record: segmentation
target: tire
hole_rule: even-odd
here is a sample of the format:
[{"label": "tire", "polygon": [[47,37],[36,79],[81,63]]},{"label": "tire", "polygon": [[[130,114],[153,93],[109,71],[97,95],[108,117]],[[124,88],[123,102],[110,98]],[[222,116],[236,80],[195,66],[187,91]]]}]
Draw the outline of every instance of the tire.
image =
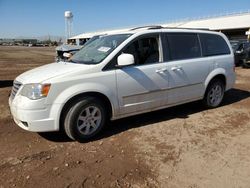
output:
[{"label": "tire", "polygon": [[245,62],[247,61],[245,60],[243,60],[242,65],[243,68],[250,68],[250,64]]},{"label": "tire", "polygon": [[212,80],[208,86],[204,97],[203,100],[203,104],[208,108],[215,108],[219,106],[223,100],[225,90],[225,86],[223,82],[224,81],[222,81],[218,79],[214,79],[216,80]]},{"label": "tire", "polygon": [[86,97],[88,98],[83,98],[79,99],[72,104],[69,108],[66,114],[64,122],[64,129],[67,136],[74,140],[76,140],[80,142],[83,142],[89,140],[95,136],[101,131],[104,126],[106,122],[107,117],[107,113],[104,107],[104,105],[99,99],[92,97]]}]

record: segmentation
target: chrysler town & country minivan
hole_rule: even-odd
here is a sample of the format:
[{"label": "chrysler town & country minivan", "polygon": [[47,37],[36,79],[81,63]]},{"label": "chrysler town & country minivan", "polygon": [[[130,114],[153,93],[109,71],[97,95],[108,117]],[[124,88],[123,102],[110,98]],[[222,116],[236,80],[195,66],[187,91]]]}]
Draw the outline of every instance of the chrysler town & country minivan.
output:
[{"label": "chrysler town & country minivan", "polygon": [[221,33],[204,30],[164,28],[156,27],[136,28],[126,32],[100,36],[86,45],[78,52],[71,57],[68,62],[62,62],[45,65],[23,73],[15,79],[9,101],[12,116],[17,125],[26,130],[36,132],[46,132],[63,130],[71,139],[82,141],[91,138],[101,131],[108,120],[114,120],[130,116],[177,105],[193,101],[200,100],[209,108],[214,108],[220,105],[224,96],[224,92],[232,88],[235,82],[234,57],[230,44],[226,37]]}]

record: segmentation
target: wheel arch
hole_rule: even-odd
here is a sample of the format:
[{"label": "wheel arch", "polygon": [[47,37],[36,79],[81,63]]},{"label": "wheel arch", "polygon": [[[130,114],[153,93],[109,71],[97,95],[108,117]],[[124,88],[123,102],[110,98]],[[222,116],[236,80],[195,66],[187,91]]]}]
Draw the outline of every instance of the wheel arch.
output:
[{"label": "wheel arch", "polygon": [[68,99],[66,103],[63,106],[60,112],[59,123],[59,129],[62,130],[63,128],[64,119],[67,112],[67,111],[71,105],[72,104],[77,101],[83,98],[92,97],[94,97],[99,99],[104,102],[105,107],[107,107],[108,113],[107,111],[108,117],[109,120],[112,117],[113,113],[113,108],[111,102],[107,96],[99,92],[85,92],[76,95]]},{"label": "wheel arch", "polygon": [[205,82],[205,91],[206,91],[209,85],[213,80],[218,79],[223,81],[225,87],[226,89],[227,84],[226,73],[224,69],[220,68],[221,69],[217,69],[210,73],[207,78]]},{"label": "wheel arch", "polygon": [[210,80],[211,81],[207,84],[209,85],[212,81],[217,80],[221,80],[226,88],[226,79],[225,75],[221,74],[219,74],[215,76]]}]

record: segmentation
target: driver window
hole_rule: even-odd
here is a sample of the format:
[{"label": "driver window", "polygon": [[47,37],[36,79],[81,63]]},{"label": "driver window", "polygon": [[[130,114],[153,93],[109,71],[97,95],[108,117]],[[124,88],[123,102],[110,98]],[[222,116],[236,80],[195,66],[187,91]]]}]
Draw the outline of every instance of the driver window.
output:
[{"label": "driver window", "polygon": [[148,64],[155,63],[159,62],[159,38],[157,37],[146,37],[135,41],[128,46],[128,47],[123,50],[123,54],[124,53],[132,54],[134,56],[135,60],[135,64],[138,65]]}]

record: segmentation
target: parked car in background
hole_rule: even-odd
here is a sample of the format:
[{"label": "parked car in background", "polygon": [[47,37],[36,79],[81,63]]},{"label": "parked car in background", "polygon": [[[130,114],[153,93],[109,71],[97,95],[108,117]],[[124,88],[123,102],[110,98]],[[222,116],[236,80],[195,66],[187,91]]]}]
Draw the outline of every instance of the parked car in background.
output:
[{"label": "parked car in background", "polygon": [[95,36],[94,36],[88,40],[88,41],[83,44],[79,45],[74,45],[64,44],[60,46],[59,45],[56,49],[57,55],[56,60],[57,62],[62,61],[67,61],[77,52],[82,48],[84,47],[82,46],[88,45],[88,43],[92,42],[102,36],[103,35],[97,35]]},{"label": "parked car in background", "polygon": [[246,67],[250,67],[250,42],[249,42],[245,40],[238,41],[236,40],[232,40],[234,41],[230,41],[230,43],[233,49],[235,57],[235,65],[238,66]]},{"label": "parked car in background", "polygon": [[[63,44],[63,45],[56,47],[56,51],[57,55],[56,57],[56,61],[65,61],[67,60],[78,51],[82,48],[82,46],[74,45]],[[69,55],[64,55],[64,53],[66,53]]]},{"label": "parked car in background", "polygon": [[235,82],[234,61],[234,54],[229,42],[224,34],[210,31],[187,29],[173,29],[161,28],[152,26],[123,32],[119,32],[98,37],[87,44],[66,62],[53,63],[34,69],[22,74],[15,79],[9,101],[12,116],[17,125],[26,130],[36,132],[46,132],[63,130],[70,138],[80,141],[88,140],[100,132],[108,120],[113,120],[182,104],[193,101],[201,100],[207,108],[216,108],[221,104],[224,96],[224,92],[232,88]]},{"label": "parked car in background", "polygon": [[241,44],[239,47],[238,51],[236,51],[236,57],[239,56],[239,61],[240,61],[243,68],[250,68],[250,42],[246,42],[246,43]]},{"label": "parked car in background", "polygon": [[242,67],[246,68],[250,68],[250,48],[249,50],[248,48],[246,57],[243,61]]},{"label": "parked car in background", "polygon": [[241,42],[242,41],[236,40],[230,40],[230,43],[233,50],[235,52],[238,48]]}]

